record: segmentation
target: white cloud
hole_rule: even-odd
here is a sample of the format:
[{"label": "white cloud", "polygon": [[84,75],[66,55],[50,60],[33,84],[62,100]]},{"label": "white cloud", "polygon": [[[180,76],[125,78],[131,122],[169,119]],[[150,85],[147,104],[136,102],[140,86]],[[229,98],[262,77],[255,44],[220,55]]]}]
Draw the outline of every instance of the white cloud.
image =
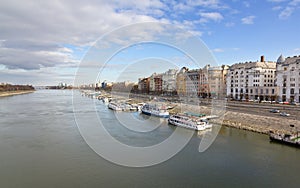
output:
[{"label": "white cloud", "polygon": [[229,22],[224,25],[227,27],[233,27],[235,24],[236,23],[230,22]]},{"label": "white cloud", "polygon": [[225,6],[221,4],[219,0],[188,0],[187,3],[188,5],[193,6],[209,7],[212,8],[224,8]]},{"label": "white cloud", "polygon": [[241,19],[241,20],[243,24],[254,24],[254,22],[255,16],[248,16]]},{"label": "white cloud", "polygon": [[269,2],[278,3],[284,2],[288,0],[268,0]]},{"label": "white cloud", "polygon": [[203,23],[210,21],[214,21],[217,22],[223,20],[223,18],[222,14],[221,14],[218,12],[203,12],[199,13],[200,17],[201,15],[200,22]]},{"label": "white cloud", "polygon": [[282,9],[284,7],[280,6],[276,6],[272,8],[272,10],[277,11]]},{"label": "white cloud", "polygon": [[276,3],[280,3],[280,6],[276,6],[271,9],[277,11],[281,10],[280,11],[279,16],[278,14],[279,19],[286,19],[290,17],[294,12],[295,10],[300,8],[299,6],[300,2],[300,0],[267,0],[270,2]]},{"label": "white cloud", "polygon": [[[42,66],[55,66],[55,64],[62,64],[59,58],[61,54],[61,46],[65,44],[71,44],[77,46],[91,45],[89,44],[105,33],[120,26],[138,22],[159,21],[150,14],[164,14],[159,12],[164,8],[164,4],[158,0],[126,1],[115,1],[111,2],[103,0],[99,1],[89,0],[84,2],[62,1],[56,1],[52,2],[48,1],[37,2],[33,0],[26,1],[26,6],[14,0],[0,2],[0,34],[1,38],[6,40],[1,40],[1,56],[0,63],[10,68],[38,69]],[[47,55],[43,52],[49,52]],[[31,63],[36,61],[36,64]]]},{"label": "white cloud", "polygon": [[219,53],[221,52],[224,52],[224,49],[218,48],[216,48],[211,51]]},{"label": "white cloud", "polygon": [[299,52],[300,52],[300,48],[295,48],[294,51]]},{"label": "white cloud", "polygon": [[249,8],[250,6],[250,2],[246,1],[243,2],[243,3],[245,7]]},{"label": "white cloud", "polygon": [[280,12],[279,17],[281,19],[286,19],[291,16],[295,9],[292,7],[287,7],[285,8]]}]

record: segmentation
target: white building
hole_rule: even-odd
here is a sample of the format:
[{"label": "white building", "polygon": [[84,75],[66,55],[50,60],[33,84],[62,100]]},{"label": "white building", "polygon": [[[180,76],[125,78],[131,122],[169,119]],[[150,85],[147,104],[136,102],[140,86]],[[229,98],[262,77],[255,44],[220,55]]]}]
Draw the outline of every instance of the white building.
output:
[{"label": "white building", "polygon": [[260,100],[276,100],[277,96],[277,88],[275,83],[276,79],[275,77],[276,71],[276,62],[269,62],[264,60],[264,56],[261,56],[261,60],[256,62],[252,62],[240,63],[232,65],[229,70],[227,74],[227,82],[226,80],[227,87],[227,96],[234,99],[241,100],[247,99]]},{"label": "white building", "polygon": [[157,75],[158,74],[154,73],[149,77],[149,92],[151,93],[155,92],[155,78]]},{"label": "white building", "polygon": [[278,58],[277,63],[277,77],[276,75],[277,81],[277,85],[279,88],[279,100],[282,101],[296,102],[300,102],[300,56],[289,57],[285,59],[282,55]]},{"label": "white building", "polygon": [[200,69],[191,69],[193,70],[188,70],[186,73],[186,96],[191,97],[198,97],[200,95],[199,92],[199,79],[200,73],[199,75]]},{"label": "white building", "polygon": [[176,91],[176,79],[178,70],[176,69],[169,69],[169,70],[163,73],[162,74],[162,91],[167,93],[171,93]]},{"label": "white building", "polygon": [[224,98],[226,95],[226,77],[229,67],[225,65],[221,66],[217,66],[211,67],[209,65],[208,72],[208,78],[209,92],[211,96],[211,97],[215,98],[214,97]]}]

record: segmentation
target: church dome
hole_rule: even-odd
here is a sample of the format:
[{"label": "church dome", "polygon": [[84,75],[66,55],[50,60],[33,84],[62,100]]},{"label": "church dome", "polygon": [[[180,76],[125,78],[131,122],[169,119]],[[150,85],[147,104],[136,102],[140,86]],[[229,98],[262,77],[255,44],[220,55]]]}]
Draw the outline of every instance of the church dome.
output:
[{"label": "church dome", "polygon": [[281,54],[277,60],[277,63],[282,63],[286,60],[285,59],[282,54]]}]

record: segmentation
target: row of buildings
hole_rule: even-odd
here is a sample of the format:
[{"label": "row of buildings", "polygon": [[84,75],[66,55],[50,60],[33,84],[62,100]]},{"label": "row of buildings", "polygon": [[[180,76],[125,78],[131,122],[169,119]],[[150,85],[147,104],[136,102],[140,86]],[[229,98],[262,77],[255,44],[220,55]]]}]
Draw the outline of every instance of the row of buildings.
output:
[{"label": "row of buildings", "polygon": [[206,66],[200,69],[192,69],[190,70],[186,67],[181,68],[180,70],[174,69],[170,69],[163,73],[153,73],[150,77],[140,78],[138,82],[138,89],[141,93],[158,94],[171,95],[175,95],[193,97],[200,97],[204,98],[209,97],[224,97],[226,94],[226,75],[229,67],[224,65],[211,67],[210,65],[206,65]]},{"label": "row of buildings", "polygon": [[102,87],[107,86],[111,87],[114,91],[132,91],[145,94],[164,95],[175,95],[188,97],[217,98],[224,98],[226,97],[238,100],[256,100],[300,102],[300,56],[289,57],[285,58],[281,55],[276,61],[266,61],[263,55],[259,61],[238,63],[230,66],[225,65],[219,66],[213,66],[207,65],[202,68],[196,69],[189,69],[186,67],[179,69],[170,69],[162,73],[154,73],[148,77],[140,78],[139,77],[137,85],[129,82],[120,82],[106,85],[106,83],[101,83]]},{"label": "row of buildings", "polygon": [[260,61],[254,62],[248,62],[235,64],[230,67],[227,76],[227,96],[234,99],[241,100],[256,100],[277,101],[300,102],[300,64],[300,56],[289,57],[285,58],[281,55],[276,62],[270,61],[266,61],[262,55]]}]

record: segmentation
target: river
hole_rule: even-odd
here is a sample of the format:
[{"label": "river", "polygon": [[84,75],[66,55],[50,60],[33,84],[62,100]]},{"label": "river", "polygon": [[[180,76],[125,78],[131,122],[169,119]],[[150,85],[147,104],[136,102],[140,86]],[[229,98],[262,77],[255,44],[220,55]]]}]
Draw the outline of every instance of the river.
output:
[{"label": "river", "polygon": [[[72,91],[64,90],[39,90],[34,93],[0,98],[0,187],[20,187],[24,188],[43,187],[171,187],[300,187],[300,149],[270,142],[267,135],[264,135],[226,127],[222,127],[214,143],[203,153],[197,152],[202,137],[196,134],[180,152],[170,159],[162,163],[153,166],[140,168],[125,167],[109,162],[94,152],[83,139],[76,124],[73,112],[72,99]],[[73,98],[82,102],[81,114],[88,113],[88,106],[92,100],[100,116],[105,116],[109,121],[106,125],[109,131],[116,139],[128,144],[139,146],[148,146],[159,142],[169,137],[175,128],[163,122],[153,131],[148,134],[135,134],[115,126],[119,123],[114,117],[114,113],[106,108],[100,101],[81,96],[79,92],[75,90]],[[139,118],[148,118],[135,113],[125,115],[135,116]],[[98,122],[86,122],[92,124]]]}]

